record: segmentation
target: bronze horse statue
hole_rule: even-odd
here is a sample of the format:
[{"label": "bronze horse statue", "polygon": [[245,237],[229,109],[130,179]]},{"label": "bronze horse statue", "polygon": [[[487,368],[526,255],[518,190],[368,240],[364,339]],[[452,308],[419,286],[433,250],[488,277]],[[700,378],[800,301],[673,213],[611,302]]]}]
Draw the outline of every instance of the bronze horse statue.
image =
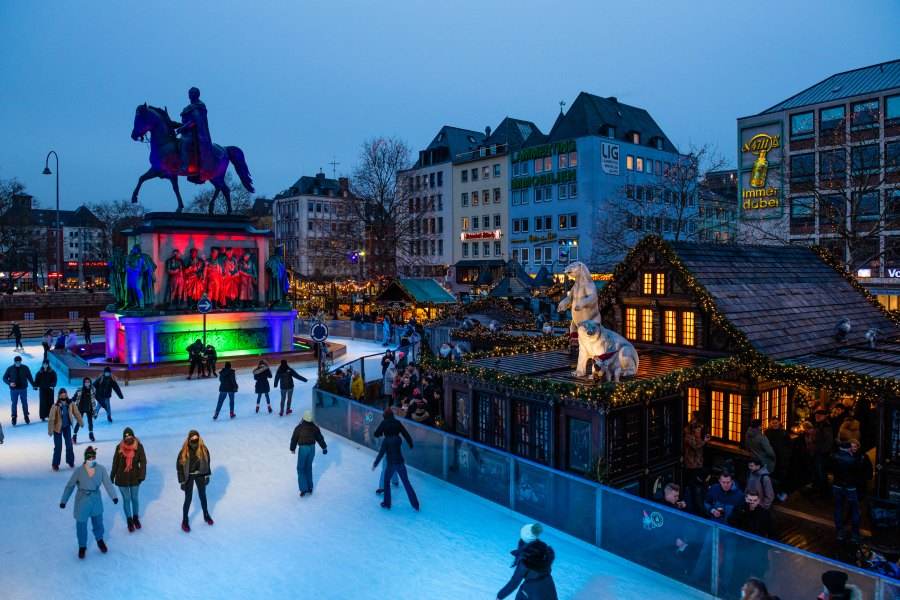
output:
[{"label": "bronze horse statue", "polygon": [[254,192],[252,181],[242,150],[236,146],[223,147],[217,144],[213,144],[214,167],[207,171],[198,171],[195,165],[187,165],[183,159],[176,131],[181,125],[169,116],[167,109],[155,107],[146,103],[137,107],[131,136],[134,141],[143,140],[145,135],[150,134],[150,168],[139,178],[132,196],[132,202],[137,202],[140,189],[143,183],[149,179],[160,178],[169,180],[178,201],[177,212],[182,212],[184,207],[178,185],[178,176],[187,176],[192,183],[200,184],[208,181],[213,184],[215,191],[209,205],[209,214],[213,214],[215,202],[220,192],[225,197],[228,215],[232,210],[230,190],[225,181],[225,175],[230,161],[234,167],[244,188],[250,192]]}]

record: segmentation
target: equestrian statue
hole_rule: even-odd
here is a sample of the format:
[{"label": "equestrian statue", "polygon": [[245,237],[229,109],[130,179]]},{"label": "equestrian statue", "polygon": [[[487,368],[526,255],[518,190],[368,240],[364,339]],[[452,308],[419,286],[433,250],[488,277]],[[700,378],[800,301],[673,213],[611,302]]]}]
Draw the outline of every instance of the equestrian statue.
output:
[{"label": "equestrian statue", "polygon": [[131,136],[134,141],[143,141],[148,133],[150,138],[150,168],[139,178],[132,196],[132,202],[137,202],[140,189],[145,181],[155,178],[162,178],[170,181],[178,202],[177,212],[182,212],[184,207],[178,185],[178,176],[186,176],[191,183],[202,184],[208,181],[213,184],[215,191],[209,205],[209,214],[213,214],[216,199],[220,193],[225,197],[228,215],[232,213],[231,196],[225,177],[229,162],[233,165],[244,188],[250,192],[254,192],[252,180],[242,150],[236,146],[221,146],[212,143],[208,125],[206,105],[200,100],[200,90],[193,86],[189,91],[190,104],[181,112],[181,122],[174,121],[169,115],[167,109],[155,107],[145,103],[137,107]]}]

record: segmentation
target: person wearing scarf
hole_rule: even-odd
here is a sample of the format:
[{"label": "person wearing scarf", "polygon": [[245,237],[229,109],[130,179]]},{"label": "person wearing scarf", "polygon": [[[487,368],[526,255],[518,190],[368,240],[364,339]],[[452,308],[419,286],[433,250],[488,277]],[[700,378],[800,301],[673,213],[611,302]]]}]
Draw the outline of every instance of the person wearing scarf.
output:
[{"label": "person wearing scarf", "polygon": [[118,487],[124,500],[123,505],[129,532],[133,532],[142,527],[139,517],[139,488],[146,476],[146,466],[147,462],[144,448],[130,427],[126,427],[123,432],[123,440],[116,446],[111,469],[111,479]]}]

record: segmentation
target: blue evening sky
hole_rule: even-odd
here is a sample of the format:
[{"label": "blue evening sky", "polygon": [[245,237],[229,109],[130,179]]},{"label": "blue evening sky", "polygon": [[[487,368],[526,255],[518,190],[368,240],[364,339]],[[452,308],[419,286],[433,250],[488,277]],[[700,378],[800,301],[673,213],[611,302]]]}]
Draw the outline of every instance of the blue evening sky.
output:
[{"label": "blue evening sky", "polygon": [[[135,106],[148,100],[177,114],[187,102],[187,88],[197,85],[208,108],[213,141],[243,148],[259,193],[271,196],[322,166],[330,176],[333,156],[339,163],[338,174],[350,174],[361,141],[374,135],[400,136],[418,151],[444,123],[481,130],[508,115],[535,121],[545,131],[553,124],[561,99],[569,103],[583,90],[646,108],[679,148],[709,143],[733,163],[737,117],[758,112],[835,72],[900,58],[900,2],[893,0],[846,2],[831,0],[726,2],[489,0],[348,2],[344,1],[75,2],[0,0],[0,178],[18,177],[45,207],[53,204],[53,178],[40,176],[46,151],[56,149],[61,157],[61,196],[64,209],[87,202],[129,197],[137,176],[147,168],[148,147],[129,139]],[[145,184],[142,201],[152,209],[172,210],[175,204],[168,183],[158,179]],[[189,199],[201,188],[182,180],[182,192]]]}]

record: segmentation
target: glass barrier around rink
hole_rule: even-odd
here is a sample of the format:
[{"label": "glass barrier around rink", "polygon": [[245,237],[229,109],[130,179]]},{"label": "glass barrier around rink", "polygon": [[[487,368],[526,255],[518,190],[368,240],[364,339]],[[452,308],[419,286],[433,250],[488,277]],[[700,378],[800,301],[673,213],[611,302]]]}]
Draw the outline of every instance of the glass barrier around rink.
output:
[{"label": "glass barrier around rink", "polygon": [[350,400],[346,398],[318,390],[314,395],[313,409],[315,422],[318,426],[332,432],[345,437],[350,437],[350,433],[348,427],[348,413]]},{"label": "glass barrier around rink", "polygon": [[590,543],[596,543],[596,500],[599,490],[589,482],[516,458],[514,462],[514,478],[513,509]]}]

